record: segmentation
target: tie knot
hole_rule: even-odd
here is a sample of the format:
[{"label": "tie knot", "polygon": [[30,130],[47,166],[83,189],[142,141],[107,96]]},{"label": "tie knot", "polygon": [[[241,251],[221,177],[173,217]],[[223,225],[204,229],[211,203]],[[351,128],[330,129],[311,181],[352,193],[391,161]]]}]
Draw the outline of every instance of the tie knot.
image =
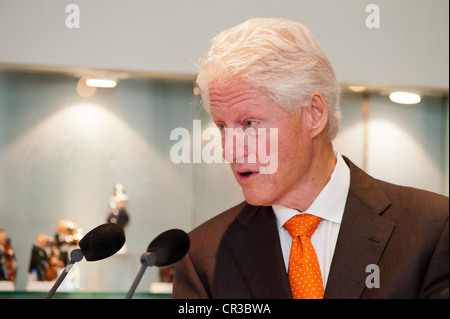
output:
[{"label": "tie knot", "polygon": [[298,214],[293,217],[284,223],[284,227],[289,233],[292,237],[301,236],[306,236],[310,238],[318,226],[322,218],[308,214]]}]

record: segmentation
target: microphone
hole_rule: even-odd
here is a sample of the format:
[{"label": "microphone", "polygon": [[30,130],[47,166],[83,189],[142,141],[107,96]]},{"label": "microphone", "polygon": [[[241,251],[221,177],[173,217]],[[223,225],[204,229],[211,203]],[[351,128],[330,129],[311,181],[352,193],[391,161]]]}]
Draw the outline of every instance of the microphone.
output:
[{"label": "microphone", "polygon": [[53,286],[45,298],[50,300],[68,273],[75,263],[81,261],[85,257],[87,261],[97,261],[111,256],[121,249],[125,242],[125,234],[123,228],[116,224],[112,223],[107,223],[96,227],[89,232],[80,240],[79,245],[80,249],[74,249],[70,255],[70,261]]},{"label": "microphone", "polygon": [[141,267],[129,291],[126,296],[126,299],[130,299],[133,295],[147,267],[155,265],[159,267],[166,266],[175,263],[185,256],[189,249],[190,245],[190,240],[188,235],[184,231],[177,229],[171,229],[160,234],[150,243],[147,249],[147,252],[142,254],[140,258],[141,263]]},{"label": "microphone", "polygon": [[113,255],[122,248],[125,242],[125,234],[122,227],[114,223],[105,223],[105,224],[98,226],[85,235],[79,242],[79,246],[83,254],[87,261],[95,261],[107,258]]}]

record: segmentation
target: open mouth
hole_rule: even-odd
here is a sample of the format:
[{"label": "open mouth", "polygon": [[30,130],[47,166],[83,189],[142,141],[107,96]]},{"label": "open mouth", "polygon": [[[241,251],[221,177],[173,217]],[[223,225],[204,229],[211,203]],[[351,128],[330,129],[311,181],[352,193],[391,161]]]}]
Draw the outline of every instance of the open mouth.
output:
[{"label": "open mouth", "polygon": [[242,173],[238,173],[242,176],[247,177],[253,174],[253,172],[244,172]]},{"label": "open mouth", "polygon": [[238,182],[242,184],[246,184],[251,182],[259,173],[260,172],[252,171],[243,171],[238,173]]}]

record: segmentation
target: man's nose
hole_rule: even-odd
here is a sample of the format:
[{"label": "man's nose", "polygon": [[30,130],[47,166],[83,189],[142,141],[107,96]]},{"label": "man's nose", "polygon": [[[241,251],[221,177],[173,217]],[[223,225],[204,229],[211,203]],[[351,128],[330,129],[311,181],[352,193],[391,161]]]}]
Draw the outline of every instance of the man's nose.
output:
[{"label": "man's nose", "polygon": [[[256,136],[253,134],[248,134],[248,132],[244,131],[240,128],[231,129],[230,127],[225,130],[224,140],[222,145],[224,153],[223,155],[225,160],[229,162],[238,163],[242,163],[246,162],[252,163],[256,163]],[[249,146],[254,145],[254,148]]]}]

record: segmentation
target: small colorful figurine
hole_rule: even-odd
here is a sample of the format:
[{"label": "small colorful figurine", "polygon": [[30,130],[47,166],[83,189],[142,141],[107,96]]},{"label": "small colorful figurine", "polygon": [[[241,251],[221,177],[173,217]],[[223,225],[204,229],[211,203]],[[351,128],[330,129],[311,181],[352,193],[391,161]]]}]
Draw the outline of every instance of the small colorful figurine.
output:
[{"label": "small colorful figurine", "polygon": [[18,268],[18,264],[15,257],[15,253],[11,245],[11,239],[2,227],[0,230],[0,281],[10,281],[15,282],[17,270]]},{"label": "small colorful figurine", "polygon": [[115,187],[114,195],[110,199],[109,204],[109,208],[107,216],[107,222],[115,223],[124,228],[126,227],[129,221],[129,216],[126,208],[129,198],[129,196],[124,192],[124,188],[122,184],[118,183]]}]

